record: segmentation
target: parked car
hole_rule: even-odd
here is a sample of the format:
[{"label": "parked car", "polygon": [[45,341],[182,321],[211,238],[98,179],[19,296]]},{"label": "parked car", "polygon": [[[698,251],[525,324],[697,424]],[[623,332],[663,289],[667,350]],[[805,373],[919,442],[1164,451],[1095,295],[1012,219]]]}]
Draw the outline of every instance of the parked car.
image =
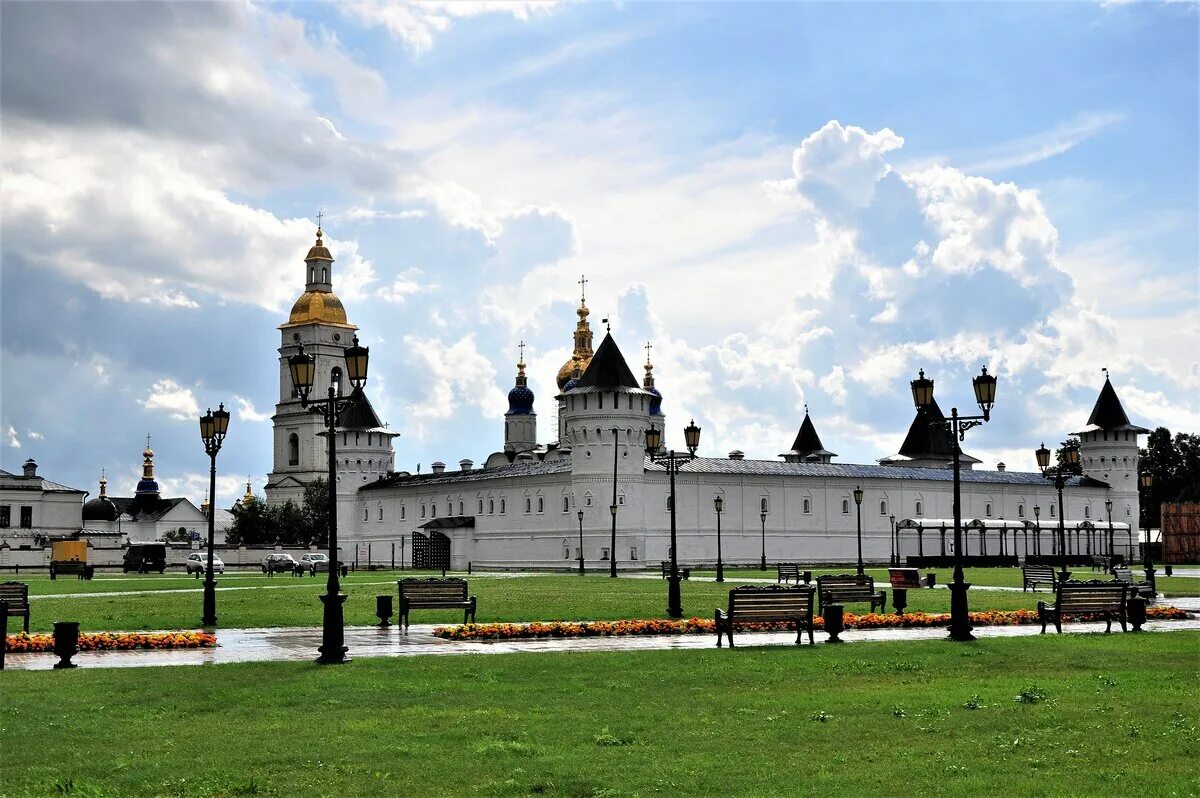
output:
[{"label": "parked car", "polygon": [[124,573],[132,572],[145,573],[151,571],[164,572],[166,565],[166,545],[162,543],[146,543],[142,544],[130,544],[123,556],[122,569]]},{"label": "parked car", "polygon": [[262,569],[263,573],[271,574],[277,572],[293,572],[298,564],[294,558],[289,554],[285,553],[272,553],[265,558],[262,563]]},{"label": "parked car", "polygon": [[319,571],[328,571],[329,563],[329,559],[327,555],[322,553],[305,553],[299,560],[299,565],[311,574],[309,575],[314,575]]},{"label": "parked car", "polygon": [[[185,562],[186,571],[189,575],[195,573],[197,578],[205,573],[207,565],[207,556],[206,552],[192,552],[188,556]],[[213,569],[215,574],[223,574],[225,568],[221,559],[214,552],[213,559]]]}]

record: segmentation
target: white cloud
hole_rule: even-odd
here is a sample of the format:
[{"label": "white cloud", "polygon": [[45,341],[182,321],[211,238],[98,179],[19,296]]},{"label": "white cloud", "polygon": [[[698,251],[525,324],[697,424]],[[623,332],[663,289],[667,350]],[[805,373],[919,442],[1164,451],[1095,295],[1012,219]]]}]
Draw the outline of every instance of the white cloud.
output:
[{"label": "white cloud", "polygon": [[408,408],[406,413],[419,422],[443,421],[459,415],[464,407],[474,406],[484,418],[499,419],[506,408],[505,395],[496,387],[497,373],[491,362],[480,352],[474,334],[469,334],[450,344],[437,339],[405,335],[404,344],[419,360],[425,385],[423,398]]},{"label": "white cloud", "polygon": [[11,448],[20,448],[21,446],[17,431],[14,426],[9,425],[5,433],[6,441],[6,445]]},{"label": "white cloud", "polygon": [[148,410],[166,412],[171,420],[192,421],[198,419],[200,412],[199,407],[192,389],[180,385],[172,379],[166,378],[154,382],[149,395],[141,404]]},{"label": "white cloud", "polygon": [[902,146],[905,140],[886,127],[873,134],[858,126],[843,126],[836,120],[832,120],[819,130],[809,135],[793,153],[792,170],[801,191],[815,183],[823,185],[859,207],[867,206],[874,197],[875,184],[892,169],[883,156]]},{"label": "white cloud", "polygon": [[416,54],[432,49],[435,37],[451,29],[454,19],[493,13],[505,13],[522,22],[530,20],[535,14],[553,12],[558,0],[424,0],[420,2],[387,2],[383,0],[361,0],[339,4],[339,10],[363,23],[384,27],[392,38],[402,41]]},{"label": "white cloud", "polygon": [[257,411],[251,401],[243,397],[235,395],[234,399],[237,403],[238,407],[238,416],[239,420],[250,422],[262,422],[269,421],[271,417],[268,413],[264,413]]},{"label": "white cloud", "polygon": [[845,403],[847,396],[847,391],[845,385],[845,373],[843,367],[839,365],[835,367],[819,381],[819,387],[833,400],[835,404],[841,405]]},{"label": "white cloud", "polygon": [[411,269],[396,277],[392,284],[378,290],[376,296],[388,303],[403,304],[409,297],[421,292],[430,288],[419,283],[416,278],[421,272],[416,269]]},{"label": "white cloud", "polygon": [[1048,130],[997,145],[980,152],[963,170],[970,173],[993,172],[1032,164],[1064,153],[1109,127],[1127,119],[1124,114],[1113,112],[1086,112],[1078,115]]},{"label": "white cloud", "polygon": [[27,436],[32,440],[43,440],[44,436],[41,432],[33,431],[28,431]]}]

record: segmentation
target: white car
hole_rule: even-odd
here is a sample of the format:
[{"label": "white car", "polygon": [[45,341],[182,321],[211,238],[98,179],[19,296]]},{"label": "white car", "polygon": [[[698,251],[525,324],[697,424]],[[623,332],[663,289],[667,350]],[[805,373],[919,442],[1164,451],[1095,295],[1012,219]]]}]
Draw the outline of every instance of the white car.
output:
[{"label": "white car", "polygon": [[328,571],[329,559],[326,554],[318,553],[306,553],[299,559],[299,565],[312,575],[319,571]]},{"label": "white car", "polygon": [[[192,552],[188,556],[185,562],[186,572],[190,575],[194,573],[197,578],[204,574],[207,566],[207,554],[203,552]],[[214,552],[213,559],[213,569],[215,574],[223,574],[225,566],[218,556]]]}]

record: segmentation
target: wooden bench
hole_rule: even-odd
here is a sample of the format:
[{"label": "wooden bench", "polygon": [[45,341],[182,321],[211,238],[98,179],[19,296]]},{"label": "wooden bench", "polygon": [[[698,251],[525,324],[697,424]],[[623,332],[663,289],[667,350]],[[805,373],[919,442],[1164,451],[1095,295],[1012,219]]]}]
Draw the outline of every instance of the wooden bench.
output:
[{"label": "wooden bench", "polygon": [[[670,576],[671,570],[671,563],[668,561],[661,561],[662,574],[662,578],[666,579]],[[679,564],[678,569],[679,574],[682,579],[690,579],[690,567],[684,567]]]},{"label": "wooden bench", "polygon": [[464,611],[464,623],[475,622],[476,607],[477,601],[475,596],[468,596],[468,588],[467,581],[459,578],[433,578],[423,579],[410,578],[398,580],[399,604],[399,622],[407,632],[409,624],[409,614],[411,609],[460,609]]},{"label": "wooden bench", "polygon": [[1112,574],[1115,580],[1123,583],[1127,585],[1131,596],[1136,595],[1143,597],[1149,602],[1153,602],[1156,598],[1156,592],[1154,587],[1149,583],[1144,581],[1140,582],[1135,582],[1131,569],[1122,567],[1112,568]]},{"label": "wooden bench", "polygon": [[1047,584],[1053,590],[1058,583],[1058,574],[1051,565],[1022,565],[1023,583],[1023,592],[1027,590],[1032,586],[1036,593],[1038,584]]},{"label": "wooden bench", "polygon": [[797,632],[796,644],[802,643],[802,631],[807,629],[810,644],[814,643],[813,634],[813,620],[814,588],[810,586],[777,586],[742,586],[729,591],[728,611],[716,608],[714,617],[717,635],[717,646],[722,647],[722,634],[727,635],[730,648],[734,647],[733,628],[736,623],[751,622],[795,622]]},{"label": "wooden bench", "polygon": [[8,617],[24,616],[24,632],[28,634],[30,623],[30,607],[28,589],[28,584],[11,581],[0,584],[0,604],[7,607],[6,613]]},{"label": "wooden bench", "polygon": [[90,580],[95,570],[85,562],[74,560],[69,561],[52,561],[50,565],[50,576],[51,580],[55,580],[59,575],[67,575],[72,574],[76,575],[79,580]]},{"label": "wooden bench", "polygon": [[1107,621],[1106,633],[1110,632],[1113,619],[1118,619],[1123,632],[1127,630],[1126,601],[1128,585],[1119,581],[1068,581],[1057,584],[1055,605],[1047,605],[1043,600],[1037,603],[1038,616],[1042,626],[1041,633],[1045,634],[1047,622],[1053,622],[1057,632],[1062,633],[1062,616],[1100,615]]},{"label": "wooden bench", "polygon": [[1092,556],[1092,571],[1097,572],[1108,573],[1111,568],[1110,558],[1106,556]]},{"label": "wooden bench", "polygon": [[802,578],[802,574],[797,563],[777,563],[777,583],[781,582],[786,585],[791,580],[795,580],[796,585],[800,585]]},{"label": "wooden bench", "polygon": [[823,613],[825,606],[835,603],[839,604],[869,602],[872,613],[878,607],[881,612],[886,608],[886,593],[882,590],[875,591],[873,578],[865,575],[861,577],[855,574],[818,575],[817,587],[819,611]]}]

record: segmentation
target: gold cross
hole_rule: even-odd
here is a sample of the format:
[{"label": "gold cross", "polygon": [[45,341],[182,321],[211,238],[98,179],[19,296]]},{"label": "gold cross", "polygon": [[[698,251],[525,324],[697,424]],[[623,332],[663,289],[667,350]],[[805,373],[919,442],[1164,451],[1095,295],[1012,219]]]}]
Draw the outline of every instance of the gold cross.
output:
[{"label": "gold cross", "polygon": [[581,287],[581,304],[585,303],[586,293],[586,285],[588,281],[585,276],[586,275],[581,275],[581,279],[579,283]]},{"label": "gold cross", "polygon": [[323,212],[319,210],[317,214],[318,230],[321,230],[322,224]]},{"label": "gold cross", "polygon": [[526,345],[524,343],[521,339],[518,346],[520,353],[519,362],[523,363],[523,352]]},{"label": "gold cross", "polygon": [[652,344],[649,340],[645,346],[647,353],[647,365],[649,365],[651,360],[650,355],[650,351],[652,348]]}]

